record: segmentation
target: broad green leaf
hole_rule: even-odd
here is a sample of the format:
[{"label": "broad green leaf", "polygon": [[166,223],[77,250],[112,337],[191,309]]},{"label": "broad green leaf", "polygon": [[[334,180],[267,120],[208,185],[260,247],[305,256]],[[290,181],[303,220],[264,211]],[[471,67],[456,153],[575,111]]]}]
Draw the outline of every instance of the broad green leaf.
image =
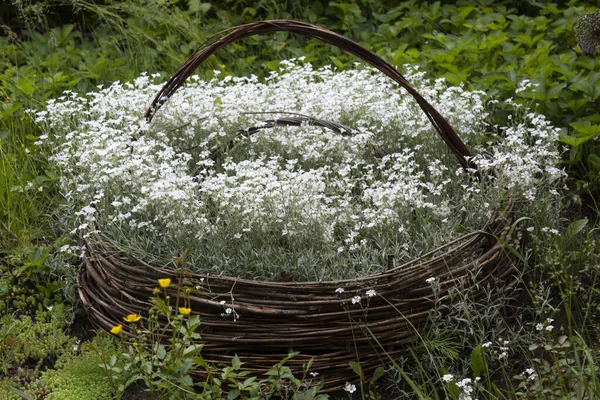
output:
[{"label": "broad green leaf", "polygon": [[600,170],[600,156],[597,154],[590,154],[588,157],[588,162],[595,168],[599,170]]},{"label": "broad green leaf", "polygon": [[587,225],[588,221],[588,219],[581,219],[571,222],[566,230],[566,235],[568,238],[572,238],[582,231],[585,226]]},{"label": "broad green leaf", "polygon": [[349,364],[353,371],[362,379],[364,378],[363,374],[362,369],[359,363],[355,361],[353,361],[349,363]]},{"label": "broad green leaf", "polygon": [[481,372],[485,369],[485,361],[483,355],[481,346],[477,345],[473,349],[470,356],[470,363],[473,374],[475,377],[480,376]]},{"label": "broad green leaf", "polygon": [[239,358],[237,354],[233,357],[231,365],[234,370],[240,369],[243,364]]},{"label": "broad green leaf", "polygon": [[384,375],[384,368],[383,366],[379,366],[373,373],[372,382],[374,382],[376,381]]}]

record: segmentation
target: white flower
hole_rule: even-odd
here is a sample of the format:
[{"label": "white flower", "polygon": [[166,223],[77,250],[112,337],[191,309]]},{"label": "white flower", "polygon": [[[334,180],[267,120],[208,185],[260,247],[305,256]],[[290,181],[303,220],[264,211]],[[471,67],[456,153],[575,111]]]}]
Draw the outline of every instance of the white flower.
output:
[{"label": "white flower", "polygon": [[232,308],[226,308],[225,311],[226,314],[228,315],[232,313],[233,312]]},{"label": "white flower", "polygon": [[357,295],[356,297],[355,295],[352,299],[351,298],[352,304],[356,304],[361,302],[361,297]]},{"label": "white flower", "polygon": [[442,380],[447,383],[453,381],[454,379],[453,375],[451,374],[445,374],[444,376],[443,374]]},{"label": "white flower", "polygon": [[376,292],[374,289],[369,289],[371,290],[367,290],[366,295],[370,298],[376,296],[377,293]]},{"label": "white flower", "polygon": [[463,388],[471,384],[472,380],[469,378],[464,378],[464,379],[456,383],[459,388]]},{"label": "white flower", "polygon": [[481,346],[481,347],[486,348],[490,347],[492,344],[492,343],[490,340],[489,342],[483,343]]},{"label": "white flower", "polygon": [[528,380],[534,381],[537,377],[537,374],[533,373],[529,375]]},{"label": "white flower", "polygon": [[530,375],[534,373],[535,371],[535,370],[531,368],[527,368],[525,371],[526,374]]},{"label": "white flower", "polygon": [[429,278],[428,278],[424,281],[428,284],[431,284],[435,282],[436,280],[436,278],[435,277],[431,277]]},{"label": "white flower", "polygon": [[221,300],[220,303],[221,305],[225,305],[226,303],[226,301],[225,300]]},{"label": "white flower", "polygon": [[313,377],[315,377],[319,375],[319,373],[317,372],[310,372],[310,375]]},{"label": "white flower", "polygon": [[550,331],[551,331],[555,328],[554,327],[553,325],[549,325],[545,327],[545,330]]},{"label": "white flower", "polygon": [[341,288],[338,288],[334,291],[339,294],[345,293],[344,292],[345,290],[344,289],[340,287]]},{"label": "white flower", "polygon": [[542,323],[537,323],[535,327],[537,331],[542,331],[544,328],[544,324]]},{"label": "white flower", "polygon": [[354,393],[356,390],[356,386],[347,382],[344,387],[344,390],[349,393]]}]

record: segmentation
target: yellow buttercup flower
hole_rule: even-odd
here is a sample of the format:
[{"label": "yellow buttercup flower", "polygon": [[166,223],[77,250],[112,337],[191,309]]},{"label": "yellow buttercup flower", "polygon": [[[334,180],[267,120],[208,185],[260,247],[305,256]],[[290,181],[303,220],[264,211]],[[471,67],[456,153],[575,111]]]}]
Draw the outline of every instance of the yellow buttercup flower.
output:
[{"label": "yellow buttercup flower", "polygon": [[166,288],[170,285],[171,281],[171,279],[169,278],[164,278],[162,279],[158,279],[158,282],[161,288]]},{"label": "yellow buttercup flower", "polygon": [[115,326],[110,330],[110,333],[117,335],[120,334],[123,328],[124,327],[120,324]]},{"label": "yellow buttercup flower", "polygon": [[190,314],[191,312],[191,308],[179,307],[179,311],[182,315],[186,316]]},{"label": "yellow buttercup flower", "polygon": [[130,323],[136,322],[140,320],[141,318],[141,316],[136,314],[130,314],[125,317],[124,316],[124,321]]}]

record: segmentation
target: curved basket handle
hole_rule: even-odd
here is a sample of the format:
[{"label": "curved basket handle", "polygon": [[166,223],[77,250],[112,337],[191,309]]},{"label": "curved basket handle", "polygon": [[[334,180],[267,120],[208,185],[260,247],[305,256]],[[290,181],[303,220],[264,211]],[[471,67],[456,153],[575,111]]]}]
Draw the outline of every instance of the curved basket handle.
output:
[{"label": "curved basket handle", "polygon": [[271,20],[251,23],[232,28],[221,32],[224,36],[216,40],[210,39],[188,59],[184,65],[172,76],[155,97],[145,116],[148,122],[152,120],[154,114],[175,91],[180,87],[199,65],[221,48],[240,39],[255,35],[281,31],[291,32],[319,39],[348,52],[358,57],[382,72],[408,91],[417,102],[446,144],[456,157],[463,168],[478,169],[471,159],[468,149],[449,123],[437,111],[433,106],[422,97],[392,65],[354,41],[326,29],[306,23],[288,20]]}]

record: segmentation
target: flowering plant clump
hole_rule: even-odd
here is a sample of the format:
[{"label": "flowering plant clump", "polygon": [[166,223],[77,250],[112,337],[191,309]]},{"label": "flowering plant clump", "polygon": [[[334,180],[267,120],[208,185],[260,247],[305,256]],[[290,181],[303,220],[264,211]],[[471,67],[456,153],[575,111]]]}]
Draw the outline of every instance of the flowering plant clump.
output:
[{"label": "flowering plant clump", "polygon": [[[63,214],[73,233],[109,238],[113,244],[134,253],[166,263],[170,259],[160,256],[191,251],[190,264],[204,272],[276,281],[284,270],[298,281],[349,278],[383,270],[388,252],[401,261],[411,259],[469,230],[480,229],[509,195],[527,204],[556,187],[563,172],[554,167],[559,156],[555,147],[558,132],[544,117],[517,107],[513,124],[493,136],[482,94],[448,86],[443,80],[427,81],[423,73],[410,69],[408,79],[446,117],[473,152],[473,161],[480,167],[482,179],[473,179],[473,171],[462,170],[411,96],[370,68],[335,73],[330,67],[315,69],[299,60],[282,62],[282,70],[260,81],[255,77],[213,79],[207,83],[194,76],[161,110],[149,125],[142,114],[161,85],[145,74],[131,83],[117,83],[83,97],[70,93],[48,103],[47,110],[38,112],[36,120],[46,130],[39,143],[53,150],[51,161],[61,172],[61,188],[70,208]],[[353,127],[351,138],[309,123],[294,127],[277,127],[239,136],[239,131],[295,112]]]}]

